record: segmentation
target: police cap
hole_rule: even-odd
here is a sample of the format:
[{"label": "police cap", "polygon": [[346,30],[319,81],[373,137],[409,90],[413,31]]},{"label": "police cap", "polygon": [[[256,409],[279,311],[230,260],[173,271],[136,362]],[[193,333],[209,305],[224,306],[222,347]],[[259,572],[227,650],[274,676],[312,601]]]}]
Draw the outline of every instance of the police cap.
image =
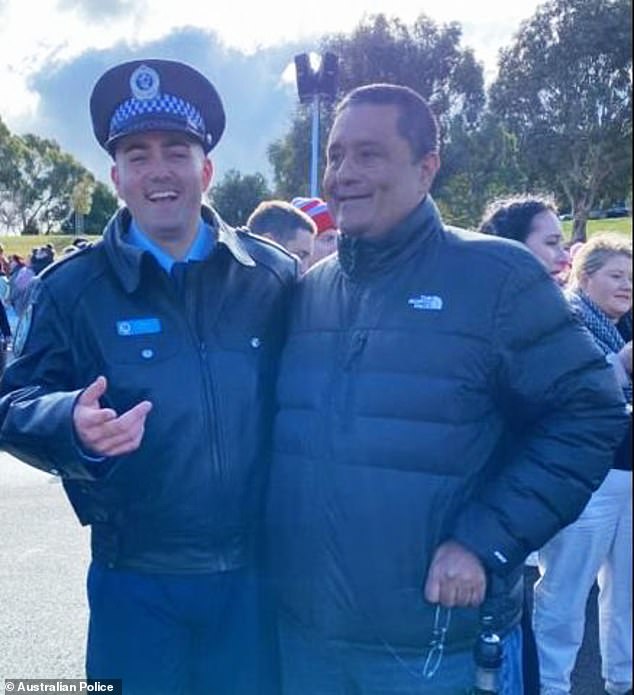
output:
[{"label": "police cap", "polygon": [[209,80],[192,67],[181,62],[161,59],[147,59],[128,62],[115,66],[102,75],[95,85],[90,100],[90,109],[94,133],[100,145],[113,156],[116,143],[126,135],[152,130],[167,130],[187,133],[197,139],[207,154],[218,142],[225,128],[225,115],[221,100],[216,90]]}]

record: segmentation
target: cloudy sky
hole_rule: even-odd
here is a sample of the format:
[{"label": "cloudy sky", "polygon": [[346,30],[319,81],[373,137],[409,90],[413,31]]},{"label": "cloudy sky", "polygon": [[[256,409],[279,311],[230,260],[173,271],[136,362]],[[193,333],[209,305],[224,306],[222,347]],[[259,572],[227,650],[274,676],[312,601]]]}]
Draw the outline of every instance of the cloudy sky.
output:
[{"label": "cloudy sky", "polygon": [[352,30],[364,14],[383,13],[410,23],[423,11],[437,22],[458,21],[463,25],[463,44],[474,49],[477,58],[484,64],[488,80],[495,74],[497,49],[509,43],[520,22],[534,13],[538,0],[432,0],[426,3],[419,0],[323,0],[289,9],[288,0],[207,2],[196,0],[0,0],[0,118],[17,135],[29,132],[54,139],[105,182],[108,178],[109,160],[95,142],[89,125],[88,102],[92,85],[103,71],[115,63],[144,56],[182,59],[200,69],[216,84],[226,105],[227,130],[214,155],[218,177],[229,168],[238,168],[243,174],[259,171],[270,176],[265,148],[286,130],[297,104],[294,82],[287,69],[296,53],[317,49],[320,34]]}]

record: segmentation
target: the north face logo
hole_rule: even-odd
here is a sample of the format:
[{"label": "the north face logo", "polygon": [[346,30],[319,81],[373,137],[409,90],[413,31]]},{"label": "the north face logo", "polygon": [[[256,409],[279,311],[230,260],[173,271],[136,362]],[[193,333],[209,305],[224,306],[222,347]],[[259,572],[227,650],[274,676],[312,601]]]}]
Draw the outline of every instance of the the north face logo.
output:
[{"label": "the north face logo", "polygon": [[408,300],[409,305],[418,310],[433,310],[435,311],[442,310],[443,306],[442,298],[436,295],[421,295],[418,297],[413,297]]}]

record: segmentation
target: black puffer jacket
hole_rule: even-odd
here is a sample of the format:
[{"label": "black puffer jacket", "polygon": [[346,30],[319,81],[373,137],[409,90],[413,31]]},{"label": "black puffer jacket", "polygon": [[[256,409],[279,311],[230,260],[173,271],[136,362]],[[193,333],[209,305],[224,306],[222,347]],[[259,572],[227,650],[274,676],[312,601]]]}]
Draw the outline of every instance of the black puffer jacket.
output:
[{"label": "black puffer jacket", "polygon": [[[278,585],[282,614],[333,639],[422,650],[431,639],[434,610],[421,595],[433,550],[443,541],[452,537],[476,553],[490,572],[509,578],[529,553],[577,516],[610,467],[611,452],[625,423],[623,402],[609,366],[571,315],[559,290],[534,258],[518,244],[463,231],[445,229],[429,197],[380,244],[343,240],[338,253],[315,267],[301,280],[281,365],[269,507],[271,566]],[[449,649],[464,649],[477,633],[477,610],[455,609],[446,642]],[[516,591],[502,606],[498,625],[504,632],[518,619],[521,595]]]},{"label": "black puffer jacket", "polygon": [[[295,280],[296,263],[289,255],[263,240],[229,228],[206,208],[202,213],[217,231],[217,247],[206,261],[187,264],[182,292],[151,255],[124,242],[130,215],[124,210],[109,224],[104,241],[64,259],[43,274],[33,308],[32,325],[21,357],[8,368],[2,383],[0,406],[0,446],[37,467],[61,474],[69,497],[82,524],[92,524],[93,556],[114,566],[166,572],[207,572],[242,566],[250,561],[254,538],[261,525],[263,485],[269,470],[265,451],[270,438],[274,381],[291,286]],[[145,398],[154,403],[139,451],[94,465],[79,456],[73,437],[71,413],[78,394],[100,374],[109,380],[104,403],[121,413]]]}]

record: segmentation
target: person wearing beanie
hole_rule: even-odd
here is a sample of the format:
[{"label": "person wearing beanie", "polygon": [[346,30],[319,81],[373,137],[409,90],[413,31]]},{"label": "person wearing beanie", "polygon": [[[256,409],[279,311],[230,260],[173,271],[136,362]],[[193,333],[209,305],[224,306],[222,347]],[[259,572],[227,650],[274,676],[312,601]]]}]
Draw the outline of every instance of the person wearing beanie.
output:
[{"label": "person wearing beanie", "polygon": [[290,203],[312,218],[317,227],[317,235],[314,241],[314,246],[312,255],[310,261],[311,266],[323,258],[335,252],[337,248],[338,231],[326,203],[320,198],[313,198],[295,197]]}]

